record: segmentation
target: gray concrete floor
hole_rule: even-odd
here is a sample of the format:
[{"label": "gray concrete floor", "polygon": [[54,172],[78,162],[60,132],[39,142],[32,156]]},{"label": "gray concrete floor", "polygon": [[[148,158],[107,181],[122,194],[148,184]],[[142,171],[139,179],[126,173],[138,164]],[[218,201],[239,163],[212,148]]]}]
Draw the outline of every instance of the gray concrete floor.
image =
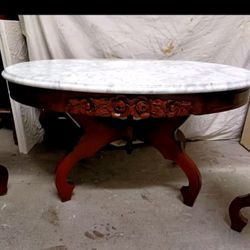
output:
[{"label": "gray concrete floor", "polygon": [[[63,150],[50,150],[41,144],[34,148],[30,154],[21,156],[13,143],[11,131],[0,129],[0,163],[8,168],[10,176],[7,196],[0,196],[0,250],[12,249],[39,250],[73,250],[78,249],[95,250],[114,250],[181,249],[189,250],[220,249],[250,249],[250,225],[246,226],[241,234],[233,231],[229,227],[228,207],[231,201],[235,196],[250,192],[250,153],[235,141],[219,141],[191,142],[187,144],[186,150],[199,167],[203,178],[203,186],[194,207],[187,207],[181,201],[179,189],[182,185],[187,184],[187,180],[181,170],[171,162],[164,160],[158,152],[150,147],[137,148],[130,156],[121,150],[100,152],[96,157],[80,162],[73,171],[71,177],[77,184],[71,201],[63,203],[58,199],[54,183],[53,169],[57,162],[64,154]],[[245,208],[241,210],[250,220],[250,209]]]}]

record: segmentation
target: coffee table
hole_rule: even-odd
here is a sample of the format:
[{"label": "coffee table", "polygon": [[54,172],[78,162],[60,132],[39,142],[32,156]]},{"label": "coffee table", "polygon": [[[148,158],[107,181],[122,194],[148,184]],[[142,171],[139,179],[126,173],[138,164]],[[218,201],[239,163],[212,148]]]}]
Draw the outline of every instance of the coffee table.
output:
[{"label": "coffee table", "polygon": [[118,139],[123,139],[127,141],[127,152],[131,153],[133,140],[139,139],[157,148],[164,157],[177,163],[187,176],[190,185],[181,188],[184,203],[189,206],[193,206],[201,187],[201,175],[196,165],[176,139],[176,130],[191,114],[198,115],[214,113],[233,109],[247,103],[250,84],[250,71],[240,68],[224,65],[200,62],[158,60],[96,59],[90,60],[67,59],[63,60],[46,60],[25,62],[10,66],[3,71],[2,76],[9,81],[9,85],[11,97],[21,103],[46,110],[70,113],[74,118],[84,129],[84,134],[72,151],[63,158],[57,166],[55,182],[61,202],[71,200],[74,184],[68,181],[68,176],[71,170],[79,160],[93,156],[104,146]]}]

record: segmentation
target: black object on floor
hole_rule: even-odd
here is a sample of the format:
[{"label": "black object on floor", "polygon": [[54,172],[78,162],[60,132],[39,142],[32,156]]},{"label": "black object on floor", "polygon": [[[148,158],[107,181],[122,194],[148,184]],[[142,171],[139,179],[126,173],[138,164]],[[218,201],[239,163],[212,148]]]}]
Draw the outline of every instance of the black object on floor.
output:
[{"label": "black object on floor", "polygon": [[40,120],[40,122],[45,131],[44,138],[44,144],[50,147],[54,147],[62,149],[71,150],[76,144],[83,133],[83,132],[82,128],[78,127],[66,113],[50,112],[43,112],[45,113],[41,113]]},{"label": "black object on floor", "polygon": [[0,166],[0,196],[5,195],[7,193],[8,177],[8,172],[7,168],[1,165]]}]

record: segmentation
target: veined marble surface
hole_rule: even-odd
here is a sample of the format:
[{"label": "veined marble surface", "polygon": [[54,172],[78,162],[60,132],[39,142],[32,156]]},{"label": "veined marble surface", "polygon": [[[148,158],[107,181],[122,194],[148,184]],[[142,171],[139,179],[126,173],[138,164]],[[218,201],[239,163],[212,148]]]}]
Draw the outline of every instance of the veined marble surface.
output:
[{"label": "veined marble surface", "polygon": [[47,60],[33,61],[16,64],[8,67],[2,72],[2,76],[9,81],[24,85],[53,89],[64,90],[98,93],[140,94],[170,94],[193,93],[200,93],[222,91],[238,89],[250,87],[250,71],[245,69],[226,65],[198,62],[187,61],[149,60],[121,59],[92,59],[88,60],[72,59],[61,59],[59,60]]}]

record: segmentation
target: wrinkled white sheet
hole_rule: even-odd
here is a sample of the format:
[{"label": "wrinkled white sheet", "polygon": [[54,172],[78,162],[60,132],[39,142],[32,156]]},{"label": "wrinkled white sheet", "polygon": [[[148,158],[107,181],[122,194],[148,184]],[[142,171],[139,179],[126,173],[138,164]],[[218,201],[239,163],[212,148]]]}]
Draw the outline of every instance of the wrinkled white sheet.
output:
[{"label": "wrinkled white sheet", "polygon": [[[203,16],[197,15],[193,16],[163,15],[159,16],[153,15],[128,16],[124,15],[101,15],[97,16],[91,15],[49,15],[25,15],[20,17],[23,31],[26,37],[30,60],[67,58],[124,58],[147,59],[192,60],[226,64],[250,69],[250,15],[244,16],[238,15],[234,16],[208,15]],[[234,110],[215,114],[200,116],[191,116],[181,128],[187,138],[192,140],[201,139],[207,140],[230,139],[239,139],[246,114],[246,106]]]}]

